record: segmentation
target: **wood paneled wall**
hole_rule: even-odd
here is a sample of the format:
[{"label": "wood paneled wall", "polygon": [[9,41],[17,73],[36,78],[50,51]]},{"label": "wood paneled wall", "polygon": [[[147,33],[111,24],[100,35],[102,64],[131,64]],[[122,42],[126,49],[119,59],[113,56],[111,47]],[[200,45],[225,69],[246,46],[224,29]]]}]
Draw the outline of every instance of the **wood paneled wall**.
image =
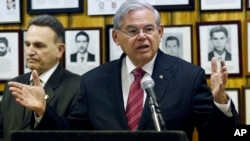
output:
[{"label": "wood paneled wall", "polygon": [[[197,64],[198,53],[197,50],[196,23],[196,22],[215,21],[237,20],[241,20],[241,30],[242,38],[240,41],[242,42],[242,55],[243,53],[242,59],[244,65],[247,61],[247,56],[243,52],[247,51],[246,50],[246,29],[244,21],[250,17],[250,11],[245,10],[246,6],[246,1],[244,0],[243,1],[242,11],[225,11],[205,12],[201,12],[199,9],[200,3],[199,5],[199,0],[194,0],[195,4],[195,9],[192,11],[166,11],[168,12],[161,11],[160,13],[162,20],[162,25],[172,25],[193,24],[193,51],[193,64]],[[112,16],[87,16],[87,0],[84,0],[84,13],[75,13],[67,14],[63,13],[54,15],[62,22],[65,28],[94,27],[103,27],[103,51],[105,50],[105,25],[112,24]],[[0,25],[0,29],[26,29],[28,21],[35,15],[30,15],[26,12],[27,6],[26,0],[22,0],[23,6],[23,20],[22,24],[8,24]],[[242,85],[250,84],[250,79],[245,76],[245,69],[246,65],[243,66],[243,77],[237,77],[229,78],[227,85],[228,88],[241,88]],[[3,91],[4,87],[4,83],[0,83],[0,91]],[[105,53],[103,52],[103,60],[105,60]],[[101,63],[105,63],[104,61]],[[209,79],[208,82],[209,84]]]}]

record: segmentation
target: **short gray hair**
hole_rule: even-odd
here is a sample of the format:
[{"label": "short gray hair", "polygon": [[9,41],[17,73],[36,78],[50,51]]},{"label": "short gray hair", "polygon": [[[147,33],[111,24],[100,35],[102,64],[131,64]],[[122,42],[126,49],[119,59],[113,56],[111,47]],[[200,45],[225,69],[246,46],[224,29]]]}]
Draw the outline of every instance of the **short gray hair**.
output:
[{"label": "short gray hair", "polygon": [[154,12],[156,24],[158,26],[160,26],[161,21],[160,20],[160,15],[158,11],[151,5],[145,2],[138,0],[126,0],[120,7],[115,14],[113,20],[114,29],[119,29],[121,25],[122,20],[127,16],[130,11],[135,11],[141,9],[148,9],[152,11],[153,12]]}]

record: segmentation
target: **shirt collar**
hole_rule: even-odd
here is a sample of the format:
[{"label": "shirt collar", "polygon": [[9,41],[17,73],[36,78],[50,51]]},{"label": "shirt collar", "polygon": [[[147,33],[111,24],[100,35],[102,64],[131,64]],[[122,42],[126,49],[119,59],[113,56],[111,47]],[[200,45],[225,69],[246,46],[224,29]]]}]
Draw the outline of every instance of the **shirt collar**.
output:
[{"label": "shirt collar", "polygon": [[[156,53],[154,57],[149,61],[151,62],[149,62],[142,67],[143,70],[151,76],[153,71],[155,59],[156,59],[157,53]],[[132,62],[128,56],[127,55],[125,59],[127,70],[127,74],[129,75],[136,67]]]},{"label": "shirt collar", "polygon": [[[47,71],[41,74],[39,77],[43,84],[43,87],[45,85],[50,77],[56,69],[59,64],[59,62]],[[30,80],[32,80],[32,74],[30,77]]]}]

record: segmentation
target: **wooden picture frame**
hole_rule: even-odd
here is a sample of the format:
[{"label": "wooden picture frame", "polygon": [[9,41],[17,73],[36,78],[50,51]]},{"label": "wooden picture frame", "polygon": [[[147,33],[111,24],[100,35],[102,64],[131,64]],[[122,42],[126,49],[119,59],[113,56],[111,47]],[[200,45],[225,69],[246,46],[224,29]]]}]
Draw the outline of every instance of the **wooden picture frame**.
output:
[{"label": "wooden picture frame", "polygon": [[194,0],[176,0],[168,1],[170,0],[163,1],[155,0],[151,0],[150,2],[157,10],[162,11],[176,11],[174,10],[179,11],[190,10],[194,10]]},{"label": "wooden picture frame", "polygon": [[222,0],[200,0],[200,10],[203,11],[233,11],[231,10],[237,11],[242,10],[242,0],[233,0],[229,1],[225,0],[221,1]]},{"label": "wooden picture frame", "polygon": [[249,126],[250,122],[250,85],[243,85],[242,88],[242,93],[241,102],[242,106],[241,110],[242,108],[242,112],[241,123],[244,124],[248,124]]},{"label": "wooden picture frame", "polygon": [[229,96],[232,100],[235,106],[237,112],[238,112],[241,118],[242,114],[241,116],[242,111],[241,108],[242,107],[240,98],[241,98],[240,88],[226,88],[226,92],[228,96],[229,94]]},{"label": "wooden picture frame", "polygon": [[246,0],[246,10],[250,10],[250,0]]},{"label": "wooden picture frame", "polygon": [[[211,74],[211,58],[215,56],[217,59],[218,65],[218,67],[220,67],[219,62],[218,60],[222,59],[226,61],[225,62],[227,66],[229,77],[233,77],[242,76],[242,57],[241,59],[242,54],[241,49],[242,49],[241,44],[241,22],[237,20],[238,21],[228,21],[206,22],[198,22],[196,28],[198,40],[197,39],[198,53],[198,63],[201,67],[205,69],[207,77]],[[220,52],[224,51],[221,55]]]},{"label": "wooden picture frame", "polygon": [[160,43],[160,48],[164,53],[178,57],[183,59],[191,63],[192,63],[193,58],[191,57],[193,56],[192,53],[192,25],[173,25],[169,26],[164,26],[164,31],[161,44]]},{"label": "wooden picture frame", "polygon": [[250,19],[246,19],[245,22],[245,28],[247,31],[245,36],[246,46],[246,50],[242,52],[244,52],[244,56],[248,59],[244,60],[246,59],[243,60],[245,65],[244,64],[245,68],[244,66],[245,70],[245,74],[246,76],[250,76],[250,63],[249,65],[250,61],[250,53],[249,55],[250,51]]},{"label": "wooden picture frame", "polygon": [[[88,15],[93,15],[91,16],[98,15],[113,15],[119,8],[124,1],[126,1],[127,0],[112,1],[100,0],[96,1],[92,0],[88,0],[88,4],[87,6],[88,11]],[[192,0],[185,0],[171,1],[167,0],[165,1],[153,0],[147,1],[149,0],[141,0],[147,2],[156,8],[157,10],[162,11],[172,11],[176,10],[180,11],[187,10],[194,10],[194,1]]]},{"label": "wooden picture frame", "polygon": [[107,62],[117,59],[119,59],[123,52],[120,46],[116,45],[114,41],[113,40],[112,35],[113,25],[106,25],[105,35],[106,39],[106,60]]},{"label": "wooden picture frame", "polygon": [[24,42],[27,32],[27,30],[23,30],[22,32],[23,40],[23,44],[22,42],[23,48],[23,73],[27,73],[31,71],[27,66],[26,64],[25,51],[25,47]]},{"label": "wooden picture frame", "polygon": [[1,4],[0,5],[0,24],[17,24],[22,23],[22,6],[23,8],[21,1],[21,0],[10,1],[4,0],[0,0]]},{"label": "wooden picture frame", "polygon": [[[65,46],[66,44],[65,52],[65,68],[77,74],[81,75],[94,68],[100,65],[102,61],[102,28],[100,27],[93,27],[89,28],[71,28],[65,29]],[[77,53],[84,52],[85,52],[86,50],[88,55],[84,56],[81,56]],[[83,61],[80,61],[82,57]]]},{"label": "wooden picture frame", "polygon": [[22,73],[22,59],[19,59],[23,57],[23,52],[22,47],[20,47],[22,43],[22,35],[20,31],[21,30],[0,30],[0,64],[1,68],[0,77],[0,82],[4,82],[9,80],[17,76]]},{"label": "wooden picture frame", "polygon": [[69,0],[71,1],[63,0],[55,0],[57,1],[51,0],[27,0],[27,12],[30,14],[46,14],[63,13],[78,13],[83,12],[83,0]]}]

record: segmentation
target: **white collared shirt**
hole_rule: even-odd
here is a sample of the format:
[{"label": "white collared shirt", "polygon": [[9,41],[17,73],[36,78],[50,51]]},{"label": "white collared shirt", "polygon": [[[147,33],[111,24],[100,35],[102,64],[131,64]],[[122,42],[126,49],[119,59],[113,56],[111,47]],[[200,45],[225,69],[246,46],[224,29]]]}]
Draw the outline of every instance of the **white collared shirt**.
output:
[{"label": "white collared shirt", "polygon": [[[122,65],[122,83],[123,98],[124,102],[124,108],[126,109],[128,97],[129,92],[129,88],[134,79],[134,75],[131,73],[136,67],[129,58],[127,55],[123,60]],[[156,54],[151,61],[142,67],[142,69],[146,72],[144,76],[144,77],[148,75],[151,76],[153,71],[155,59],[157,54]],[[146,99],[146,94],[144,90],[144,104]]]},{"label": "white collared shirt", "polygon": [[[45,72],[40,75],[39,76],[39,77],[42,82],[43,87],[47,82],[48,80],[56,69],[59,64],[59,62],[47,71]],[[31,81],[33,79],[31,74],[30,79]]]}]

